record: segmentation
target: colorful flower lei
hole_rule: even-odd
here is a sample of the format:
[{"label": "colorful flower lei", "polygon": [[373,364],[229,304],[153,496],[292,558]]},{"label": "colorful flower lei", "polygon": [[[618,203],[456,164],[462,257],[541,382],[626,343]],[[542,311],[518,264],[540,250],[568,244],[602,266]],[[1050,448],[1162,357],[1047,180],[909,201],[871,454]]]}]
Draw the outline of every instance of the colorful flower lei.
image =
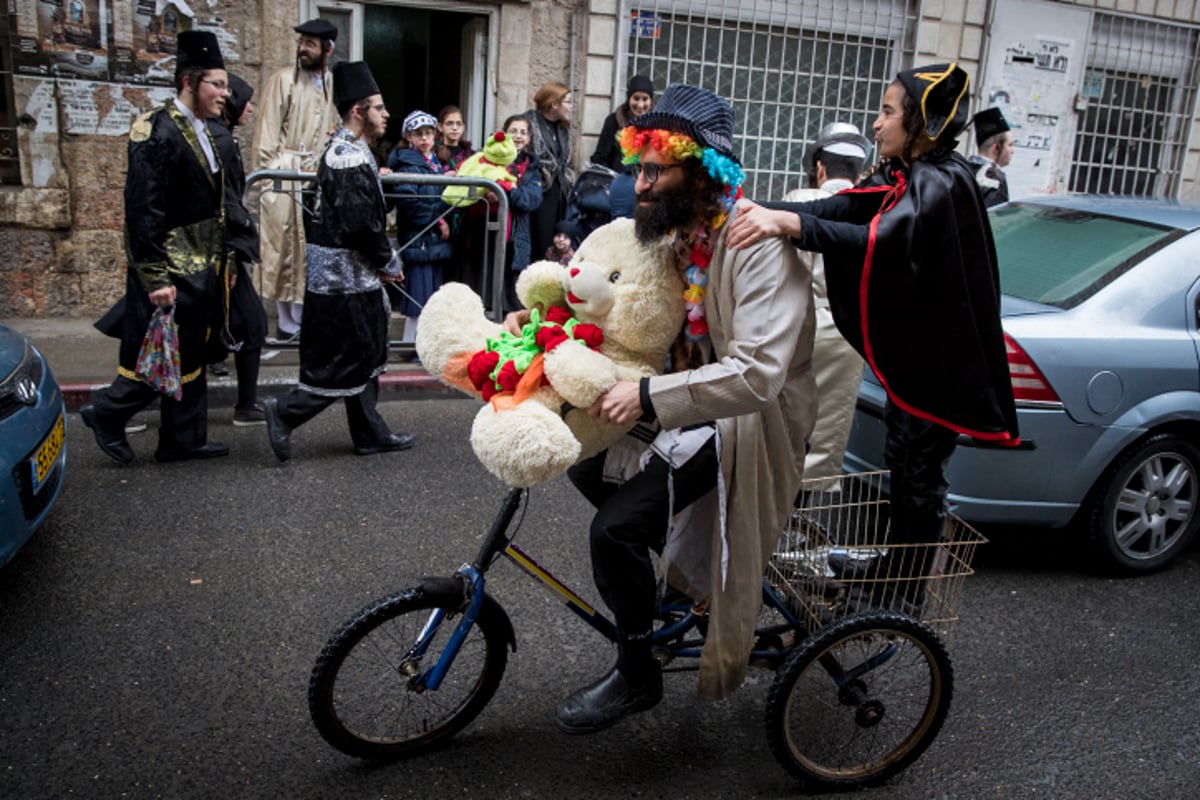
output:
[{"label": "colorful flower lei", "polygon": [[689,158],[698,158],[710,177],[725,187],[721,211],[697,229],[690,237],[691,245],[687,257],[689,264],[684,273],[688,286],[683,295],[687,312],[685,335],[689,342],[699,341],[709,334],[705,318],[704,297],[708,280],[707,271],[713,252],[712,235],[723,226],[735,202],[742,197],[741,185],[745,179],[745,173],[735,160],[711,148],[705,148],[687,135],[662,129],[643,129],[627,126],[617,136],[623,155],[622,164],[637,164],[643,151],[648,147],[663,156],[677,162]]}]

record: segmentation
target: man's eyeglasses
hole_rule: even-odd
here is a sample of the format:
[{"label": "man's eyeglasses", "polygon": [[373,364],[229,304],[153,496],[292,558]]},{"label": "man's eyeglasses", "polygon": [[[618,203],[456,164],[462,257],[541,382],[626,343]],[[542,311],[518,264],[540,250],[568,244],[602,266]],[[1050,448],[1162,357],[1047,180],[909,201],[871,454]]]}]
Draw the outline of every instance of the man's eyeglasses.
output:
[{"label": "man's eyeglasses", "polygon": [[207,83],[220,92],[225,92],[229,91],[229,86],[227,82],[223,81],[217,81],[206,79],[200,79],[200,83]]},{"label": "man's eyeglasses", "polygon": [[662,171],[682,167],[682,164],[639,163],[639,170],[640,174],[648,184],[652,186],[656,184]]}]

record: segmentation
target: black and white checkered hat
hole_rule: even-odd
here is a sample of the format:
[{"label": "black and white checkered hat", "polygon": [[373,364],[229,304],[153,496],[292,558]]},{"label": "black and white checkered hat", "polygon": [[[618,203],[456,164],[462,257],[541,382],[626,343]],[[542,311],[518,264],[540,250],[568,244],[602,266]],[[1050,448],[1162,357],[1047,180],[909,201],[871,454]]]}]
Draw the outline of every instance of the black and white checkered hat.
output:
[{"label": "black and white checkered hat", "polygon": [[730,102],[708,90],[686,84],[676,83],[669,86],[651,111],[632,120],[629,125],[641,129],[662,129],[686,134],[702,146],[727,156],[733,157],[733,141],[734,113]]}]

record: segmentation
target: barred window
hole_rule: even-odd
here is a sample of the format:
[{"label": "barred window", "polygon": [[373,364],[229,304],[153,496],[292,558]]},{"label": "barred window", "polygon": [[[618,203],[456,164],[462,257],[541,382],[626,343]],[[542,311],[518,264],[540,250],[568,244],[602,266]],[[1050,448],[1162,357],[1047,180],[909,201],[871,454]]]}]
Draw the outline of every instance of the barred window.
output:
[{"label": "barred window", "polygon": [[762,200],[778,199],[789,190],[805,185],[803,154],[822,126],[835,121],[855,123],[868,136],[887,85],[914,50],[916,7],[910,0],[889,0],[804,4],[758,0],[750,3],[676,2],[669,0],[640,0],[624,3],[626,76],[641,74],[652,77],[660,92],[671,82],[684,82],[709,89],[729,99],[735,108],[735,151],[747,169],[746,196]]},{"label": "barred window", "polygon": [[1200,73],[1196,27],[1098,13],[1093,23],[1081,96],[1087,100],[1086,110],[1080,115],[1074,146],[1069,191],[1174,197],[1178,194],[1192,108],[1196,105],[1195,76]]}]

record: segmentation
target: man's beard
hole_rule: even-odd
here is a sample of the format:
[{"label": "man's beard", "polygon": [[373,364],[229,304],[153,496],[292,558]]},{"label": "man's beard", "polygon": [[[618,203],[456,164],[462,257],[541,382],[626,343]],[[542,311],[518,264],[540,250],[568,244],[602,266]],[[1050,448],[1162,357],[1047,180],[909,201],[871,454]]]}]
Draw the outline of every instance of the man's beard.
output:
[{"label": "man's beard", "polygon": [[[635,236],[643,244],[650,244],[669,233],[676,228],[689,226],[698,220],[699,214],[694,188],[686,183],[675,189],[657,191],[652,188],[638,196],[639,203],[634,210]],[[651,201],[650,205],[640,205],[643,200]]]},{"label": "man's beard", "polygon": [[301,67],[307,71],[314,72],[318,72],[323,71],[327,61],[327,55],[324,50],[320,55],[310,60],[302,53],[298,53],[298,59]]}]

